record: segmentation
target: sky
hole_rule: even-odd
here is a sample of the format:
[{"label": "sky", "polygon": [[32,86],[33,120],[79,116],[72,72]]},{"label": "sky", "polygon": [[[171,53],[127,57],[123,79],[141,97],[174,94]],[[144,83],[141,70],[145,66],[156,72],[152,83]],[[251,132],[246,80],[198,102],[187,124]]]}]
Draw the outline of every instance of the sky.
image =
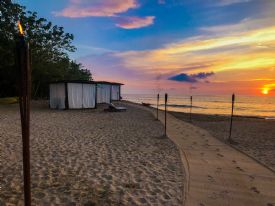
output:
[{"label": "sky", "polygon": [[92,72],[94,80],[104,80],[124,83],[123,92],[130,94],[137,93],[142,94],[164,92],[175,94],[222,94],[227,95],[233,93],[244,95],[250,95],[275,96],[275,0],[57,0],[37,1],[23,0],[17,0],[13,1],[25,6],[28,10],[37,11],[39,16],[43,17],[64,28],[66,32],[74,34],[73,44],[77,47],[77,51],[69,56],[81,63]]}]

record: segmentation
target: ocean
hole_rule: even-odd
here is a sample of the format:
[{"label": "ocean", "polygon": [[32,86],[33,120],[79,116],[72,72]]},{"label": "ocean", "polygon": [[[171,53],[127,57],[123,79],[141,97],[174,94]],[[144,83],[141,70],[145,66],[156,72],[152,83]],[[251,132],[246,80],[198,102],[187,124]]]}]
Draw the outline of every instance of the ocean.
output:
[{"label": "ocean", "polygon": [[[246,116],[261,117],[268,119],[275,119],[275,97],[267,96],[240,96],[236,95],[235,100],[235,104],[234,115]],[[219,95],[193,95],[193,103],[192,112],[195,113],[208,114],[231,115],[231,96]],[[190,112],[190,96],[178,95],[169,95],[168,98],[168,111],[185,112]],[[122,99],[138,103],[150,103],[152,107],[156,107],[157,100],[156,95],[144,94],[124,94]],[[164,94],[160,94],[160,104],[159,108],[164,110]]]}]

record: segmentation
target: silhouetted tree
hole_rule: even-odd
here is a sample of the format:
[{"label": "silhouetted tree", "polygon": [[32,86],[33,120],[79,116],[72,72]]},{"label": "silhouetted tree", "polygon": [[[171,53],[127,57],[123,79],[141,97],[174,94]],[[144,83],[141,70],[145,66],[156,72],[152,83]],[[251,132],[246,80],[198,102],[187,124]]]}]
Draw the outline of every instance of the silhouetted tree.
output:
[{"label": "silhouetted tree", "polygon": [[84,80],[91,80],[92,78],[90,71],[82,67],[83,66],[69,59],[68,52],[75,52],[76,48],[72,44],[74,37],[73,35],[65,32],[63,27],[59,27],[55,25],[43,18],[39,18],[36,12],[26,11],[25,7],[15,3],[10,0],[0,0],[0,97],[17,95],[16,86],[16,76],[17,74],[15,66],[15,42],[18,37],[18,33],[17,22],[20,21],[24,28],[26,40],[30,42],[32,61],[32,93],[34,98],[43,98],[48,96],[48,83],[52,81],[64,79],[69,80],[73,80],[77,79]]}]

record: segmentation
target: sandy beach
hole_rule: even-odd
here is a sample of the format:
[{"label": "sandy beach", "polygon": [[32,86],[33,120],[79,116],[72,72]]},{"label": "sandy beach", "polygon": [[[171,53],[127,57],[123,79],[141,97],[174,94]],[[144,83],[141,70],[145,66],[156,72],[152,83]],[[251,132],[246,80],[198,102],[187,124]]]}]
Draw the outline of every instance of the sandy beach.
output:
[{"label": "sandy beach", "polygon": [[[31,121],[31,161],[32,195],[34,205],[171,205],[183,205],[183,184],[185,176],[178,149],[173,142],[163,135],[163,125],[156,120],[151,113],[127,105],[127,112],[115,113],[103,112],[103,106],[93,110],[73,110],[61,111],[48,109],[46,102],[36,102],[32,104]],[[22,166],[22,146],[20,132],[20,123],[18,105],[1,105],[0,110],[0,152],[1,156],[0,173],[0,205],[23,205]]]},{"label": "sandy beach", "polygon": [[[269,120],[257,118],[236,116],[233,120],[232,137],[233,141],[237,143],[233,145],[233,146],[249,155],[270,168],[275,172],[275,120]],[[192,124],[193,124],[206,130],[214,137],[219,139],[223,141],[228,138],[230,121],[229,117],[217,115],[192,114]],[[171,112],[174,116],[178,118],[187,122],[190,122],[189,115],[185,113]]]}]

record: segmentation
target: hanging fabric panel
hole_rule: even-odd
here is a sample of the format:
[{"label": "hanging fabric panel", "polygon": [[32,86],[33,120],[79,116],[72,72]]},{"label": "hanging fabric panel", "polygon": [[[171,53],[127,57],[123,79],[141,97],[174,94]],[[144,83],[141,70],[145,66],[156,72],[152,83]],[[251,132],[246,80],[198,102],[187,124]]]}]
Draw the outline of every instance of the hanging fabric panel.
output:
[{"label": "hanging fabric panel", "polygon": [[74,109],[84,108],[83,107],[83,96],[82,87],[82,83],[68,83],[68,98],[69,108]]}]

